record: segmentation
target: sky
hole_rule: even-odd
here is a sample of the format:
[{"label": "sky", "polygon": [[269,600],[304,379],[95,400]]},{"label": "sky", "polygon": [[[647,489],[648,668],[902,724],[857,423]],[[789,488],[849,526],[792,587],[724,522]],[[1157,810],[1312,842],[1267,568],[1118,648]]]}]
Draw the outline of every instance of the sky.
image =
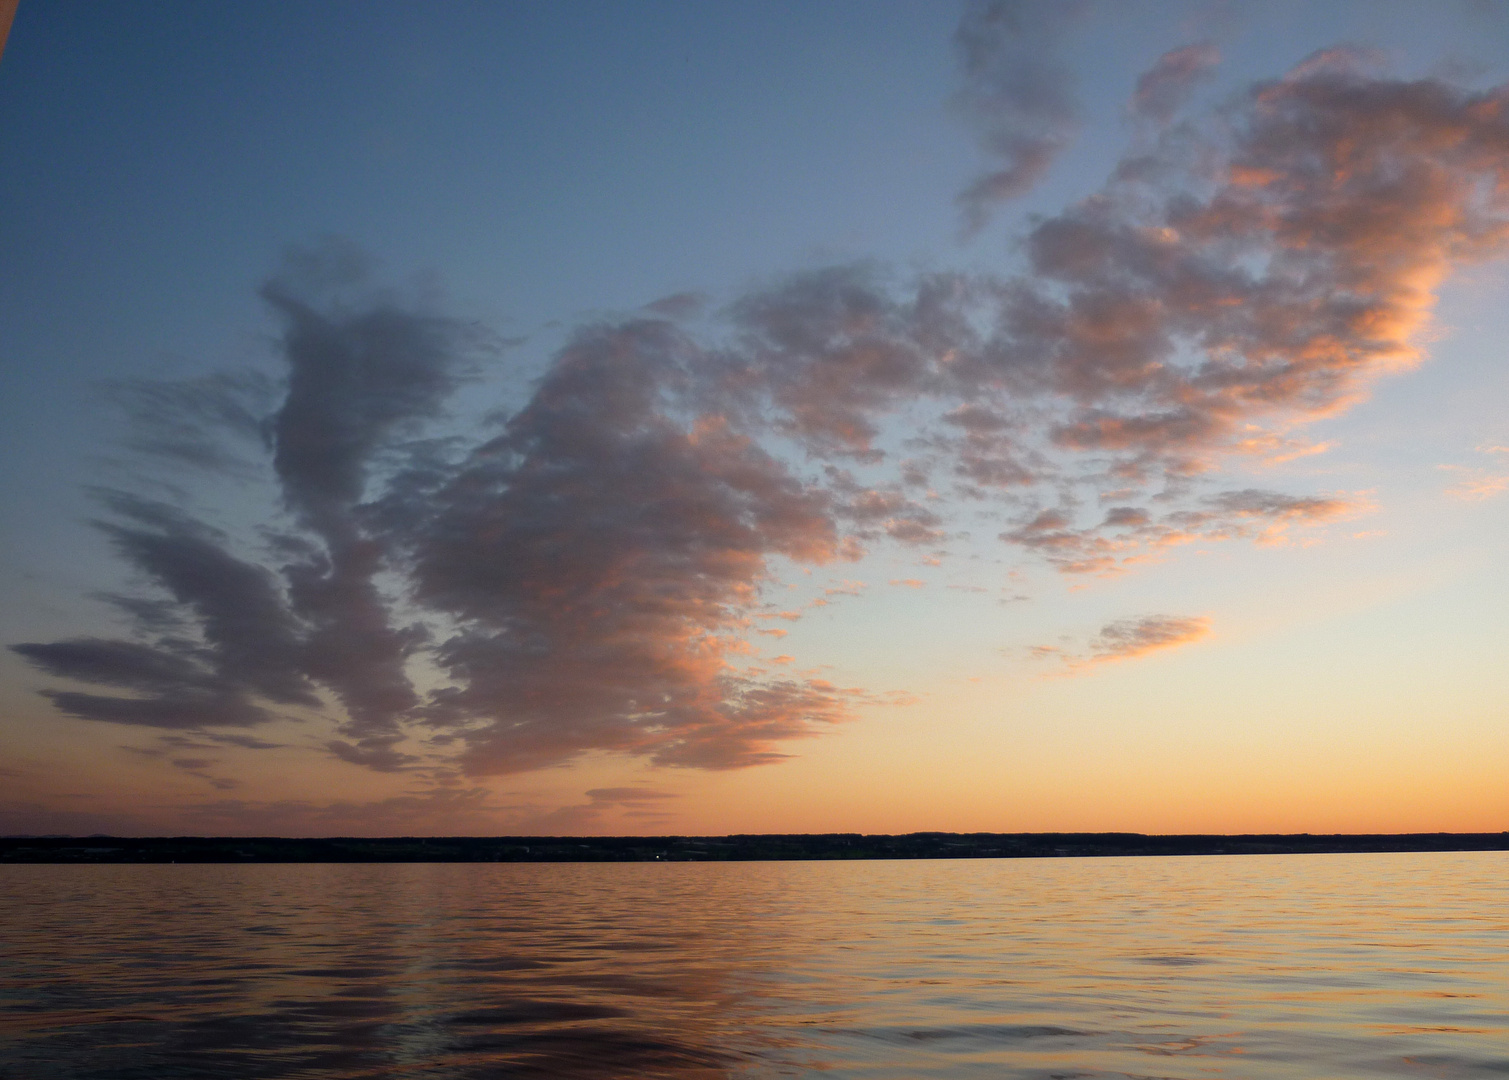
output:
[{"label": "sky", "polygon": [[1509,3],[885,2],[207,4],[20,4],[0,75],[0,833],[368,835],[989,831],[1288,832],[1498,831],[1509,827],[1509,540]]}]

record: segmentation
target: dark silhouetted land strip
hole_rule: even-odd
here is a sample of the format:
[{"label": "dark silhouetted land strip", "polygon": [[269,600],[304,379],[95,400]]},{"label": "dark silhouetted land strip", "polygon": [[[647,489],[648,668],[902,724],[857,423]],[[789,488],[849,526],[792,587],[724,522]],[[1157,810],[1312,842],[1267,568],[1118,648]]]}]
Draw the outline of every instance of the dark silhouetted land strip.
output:
[{"label": "dark silhouetted land strip", "polygon": [[218,837],[0,837],[0,863],[106,863],[563,862],[1016,858],[1509,850],[1509,833],[1348,835],[1148,835],[1125,833],[956,834],[931,832],[902,835],[821,834],[763,834],[722,836],[334,838]]}]

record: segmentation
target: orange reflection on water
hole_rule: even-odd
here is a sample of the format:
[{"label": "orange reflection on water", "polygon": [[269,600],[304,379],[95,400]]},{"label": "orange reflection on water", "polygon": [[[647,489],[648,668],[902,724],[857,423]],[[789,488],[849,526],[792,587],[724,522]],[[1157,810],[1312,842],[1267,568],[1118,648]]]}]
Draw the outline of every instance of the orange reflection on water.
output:
[{"label": "orange reflection on water", "polygon": [[897,862],[0,867],[0,1058],[28,1078],[135,1077],[754,1077],[820,1074],[873,1077],[1283,1077],[1476,1076],[1509,1066],[1508,854],[1506,853]]}]

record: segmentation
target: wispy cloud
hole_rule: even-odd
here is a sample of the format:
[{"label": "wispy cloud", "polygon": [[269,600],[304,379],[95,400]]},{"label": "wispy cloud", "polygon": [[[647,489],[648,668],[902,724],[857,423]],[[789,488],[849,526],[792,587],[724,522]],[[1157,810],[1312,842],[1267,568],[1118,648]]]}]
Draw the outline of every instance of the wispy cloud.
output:
[{"label": "wispy cloud", "polygon": [[[1494,497],[1509,489],[1509,472],[1488,467],[1445,464],[1438,467],[1442,470],[1456,474],[1461,478],[1446,489],[1446,496],[1462,501],[1483,501]],[[1488,455],[1509,455],[1509,447],[1493,444],[1485,444],[1476,448],[1478,453]]]},{"label": "wispy cloud", "polygon": [[954,103],[975,128],[981,147],[998,166],[972,182],[957,198],[968,234],[979,231],[999,204],[1023,195],[1037,185],[1077,130],[1078,113],[1071,70],[1058,53],[1058,41],[1068,24],[1085,5],[1064,0],[982,0],[971,5],[954,37],[963,81]]},{"label": "wispy cloud", "polygon": [[1466,475],[1446,489],[1446,494],[1450,497],[1463,501],[1483,501],[1494,497],[1509,489],[1509,473],[1494,473],[1481,469],[1448,465],[1441,468]]},{"label": "wispy cloud", "polygon": [[1149,615],[1115,621],[1104,626],[1091,640],[1086,651],[1078,652],[1058,646],[1033,646],[1028,654],[1037,659],[1053,659],[1062,662],[1064,674],[1078,673],[1102,664],[1133,659],[1198,641],[1210,632],[1209,618],[1192,616]]},{"label": "wispy cloud", "polygon": [[568,834],[597,831],[605,816],[616,812],[641,822],[669,820],[673,815],[668,808],[669,802],[680,797],[674,793],[639,787],[614,787],[589,790],[585,793],[589,802],[567,805],[523,822],[530,831],[546,834]]},{"label": "wispy cloud", "polygon": [[1202,617],[1191,617],[1152,615],[1110,623],[1103,627],[1091,644],[1091,657],[1097,662],[1129,659],[1142,656],[1152,652],[1184,645],[1200,639],[1209,632],[1209,619]]},{"label": "wispy cloud", "polygon": [[1131,105],[1134,115],[1166,125],[1184,104],[1197,81],[1208,76],[1220,62],[1219,48],[1207,41],[1172,50],[1161,56],[1149,70],[1139,77]]},{"label": "wispy cloud", "polygon": [[[306,673],[298,619],[287,607],[274,572],[229,553],[227,536],[194,521],[175,508],[118,493],[106,493],[103,501],[116,518],[98,523],[124,561],[161,589],[178,622],[192,626],[194,636],[181,636],[173,630],[156,634],[154,643],[92,638],[14,645],[12,649],[51,675],[133,692],[127,697],[58,690],[43,691],[62,712],[80,718],[159,728],[193,730],[205,727],[252,727],[273,719],[263,703],[317,707],[321,704]],[[145,633],[161,629],[159,609],[148,606],[144,617],[125,605]]]}]

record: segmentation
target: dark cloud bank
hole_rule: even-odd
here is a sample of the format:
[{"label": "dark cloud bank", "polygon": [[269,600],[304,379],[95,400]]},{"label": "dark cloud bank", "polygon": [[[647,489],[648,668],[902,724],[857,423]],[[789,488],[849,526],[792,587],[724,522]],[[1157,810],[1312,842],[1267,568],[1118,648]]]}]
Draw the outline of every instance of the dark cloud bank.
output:
[{"label": "dark cloud bank", "polygon": [[[1455,265],[1501,254],[1509,240],[1509,87],[1473,92],[1433,80],[1390,80],[1345,51],[1318,55],[1280,79],[1253,87],[1215,123],[1180,114],[1188,85],[1216,63],[1214,49],[1197,45],[1168,54],[1138,83],[1133,111],[1149,128],[1101,192],[1030,228],[1024,273],[996,277],[939,273],[903,282],[867,265],[808,272],[736,301],[693,334],[680,302],[581,327],[555,357],[524,405],[472,440],[444,434],[443,403],[488,351],[476,328],[391,298],[341,299],[317,282],[346,256],[307,257],[263,291],[281,326],[282,386],[228,378],[136,389],[136,411],[152,428],[139,449],[215,470],[245,469],[236,437],[276,480],[285,515],[252,546],[165,502],[108,492],[98,526],[151,591],[111,598],[135,634],[12,646],[40,670],[80,688],[43,691],[66,715],[219,741],[285,713],[330,716],[329,753],[380,771],[438,765],[481,776],[537,769],[595,750],[642,756],[660,764],[725,770],[777,759],[779,744],[842,722],[866,694],[745,662],[766,584],[781,566],[839,564],[887,543],[938,550],[957,507],[995,506],[1009,520],[999,542],[1071,574],[1115,572],[1157,548],[1198,538],[1265,538],[1358,510],[1346,496],[1219,489],[1216,466],[1233,455],[1285,453],[1293,425],[1346,408],[1378,373],[1409,364],[1438,285]],[[975,8],[958,34],[966,81],[961,102],[1002,164],[961,199],[971,223],[1042,176],[1074,125],[1068,81],[1030,42],[1053,39],[1057,7],[1002,3]],[[1107,626],[1090,658],[1128,657],[1199,636],[1204,620],[1159,615]]]}]

